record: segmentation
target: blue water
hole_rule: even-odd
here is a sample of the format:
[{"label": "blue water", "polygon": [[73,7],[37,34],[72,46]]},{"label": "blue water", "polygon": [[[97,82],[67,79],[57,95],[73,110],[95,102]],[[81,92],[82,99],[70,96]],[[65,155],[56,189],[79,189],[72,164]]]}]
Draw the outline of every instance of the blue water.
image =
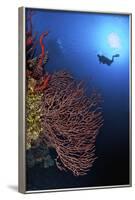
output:
[{"label": "blue water", "polygon": [[[35,12],[32,18],[33,28],[33,33],[37,31],[37,40],[43,31],[49,31],[49,35],[44,40],[45,47],[48,52],[49,60],[45,68],[45,70],[51,73],[57,70],[64,69],[68,70],[77,80],[85,80],[89,92],[94,87],[100,92],[104,101],[102,105],[103,109],[104,125],[97,139],[97,153],[98,158],[87,177],[79,178],[75,178],[71,175],[63,173],[59,174],[58,169],[48,169],[48,173],[53,175],[48,175],[40,169],[32,169],[28,174],[29,179],[28,180],[29,189],[39,189],[58,188],[92,186],[114,185],[129,184],[129,88],[130,48],[130,34],[129,30],[130,24],[130,19],[128,15],[114,14],[116,15],[106,14],[88,13],[40,10],[34,10]],[[111,66],[100,64],[96,54],[102,54],[110,58],[115,54],[120,54],[120,57],[114,59],[114,61]],[[34,182],[33,174],[37,174],[38,178],[38,182]],[[41,177],[48,177],[48,181],[44,182]],[[40,53],[40,47],[39,46],[36,53]],[[57,183],[56,181],[58,177],[61,182]],[[109,41],[109,39],[113,34],[113,37]]]}]

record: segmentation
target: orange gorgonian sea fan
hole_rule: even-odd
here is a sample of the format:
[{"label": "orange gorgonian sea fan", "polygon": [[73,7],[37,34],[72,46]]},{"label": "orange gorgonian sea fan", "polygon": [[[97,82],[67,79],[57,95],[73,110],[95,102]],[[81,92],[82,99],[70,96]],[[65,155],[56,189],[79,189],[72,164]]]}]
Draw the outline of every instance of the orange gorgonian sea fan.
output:
[{"label": "orange gorgonian sea fan", "polygon": [[59,169],[65,171],[69,170],[76,176],[85,175],[89,171],[93,164],[96,158],[95,155],[95,143],[97,135],[100,129],[103,124],[102,109],[100,105],[101,103],[101,96],[95,91],[88,97],[85,93],[84,87],[82,83],[77,83],[69,73],[62,71],[60,71],[53,74],[50,81],[48,88],[44,91],[43,104],[44,113],[43,122],[44,134],[44,138],[47,144],[55,149],[57,153],[56,164]]}]

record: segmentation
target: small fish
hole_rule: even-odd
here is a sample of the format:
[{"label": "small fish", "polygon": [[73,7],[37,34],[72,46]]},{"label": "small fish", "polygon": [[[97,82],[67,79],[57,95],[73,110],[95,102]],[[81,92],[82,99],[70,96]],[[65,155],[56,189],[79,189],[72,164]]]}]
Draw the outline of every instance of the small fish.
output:
[{"label": "small fish", "polygon": [[119,55],[121,54],[116,54],[112,56],[112,59],[110,59],[107,57],[106,56],[97,54],[97,56],[99,60],[100,63],[109,65],[109,66],[114,62],[114,58],[117,57],[121,56]]},{"label": "small fish", "polygon": [[61,49],[63,49],[62,41],[60,39],[56,39],[58,40],[56,41],[60,48]]}]

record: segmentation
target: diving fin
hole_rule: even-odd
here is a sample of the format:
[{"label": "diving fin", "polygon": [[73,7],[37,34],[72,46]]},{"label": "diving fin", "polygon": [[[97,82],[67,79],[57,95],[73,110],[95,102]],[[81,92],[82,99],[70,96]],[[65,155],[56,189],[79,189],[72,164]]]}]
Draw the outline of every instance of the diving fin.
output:
[{"label": "diving fin", "polygon": [[114,57],[120,57],[120,54],[116,54],[114,55],[112,56]]}]

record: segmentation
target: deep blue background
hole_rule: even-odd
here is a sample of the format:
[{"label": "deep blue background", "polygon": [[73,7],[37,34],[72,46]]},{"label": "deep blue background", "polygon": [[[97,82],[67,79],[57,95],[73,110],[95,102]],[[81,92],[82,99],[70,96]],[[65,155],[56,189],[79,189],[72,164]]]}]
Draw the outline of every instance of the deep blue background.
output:
[{"label": "deep blue background", "polygon": [[[94,87],[100,92],[104,100],[103,107],[104,125],[97,138],[96,147],[96,154],[98,158],[88,175],[83,177],[75,177],[70,173],[60,172],[55,166],[48,169],[43,169],[38,166],[31,169],[27,169],[27,190],[47,189],[81,187],[99,186],[112,185],[118,185],[129,184],[129,65],[129,59],[130,49],[129,42],[130,38],[129,25],[129,15],[118,15],[89,13],[54,11],[40,10],[34,10],[35,12],[32,18],[33,28],[33,33],[38,31],[37,40],[43,31],[49,31],[49,35],[44,39],[45,47],[48,52],[49,60],[46,66],[45,70],[51,73],[55,71],[63,68],[69,71],[76,79],[85,80],[88,90]],[[114,63],[110,66],[100,64],[97,58],[97,53],[101,53],[110,58],[114,54],[119,53],[120,57],[115,59]],[[108,43],[107,37],[112,33],[116,33],[120,40],[120,47],[116,48],[112,48]],[[38,47],[36,53],[40,53],[40,47]]]}]

